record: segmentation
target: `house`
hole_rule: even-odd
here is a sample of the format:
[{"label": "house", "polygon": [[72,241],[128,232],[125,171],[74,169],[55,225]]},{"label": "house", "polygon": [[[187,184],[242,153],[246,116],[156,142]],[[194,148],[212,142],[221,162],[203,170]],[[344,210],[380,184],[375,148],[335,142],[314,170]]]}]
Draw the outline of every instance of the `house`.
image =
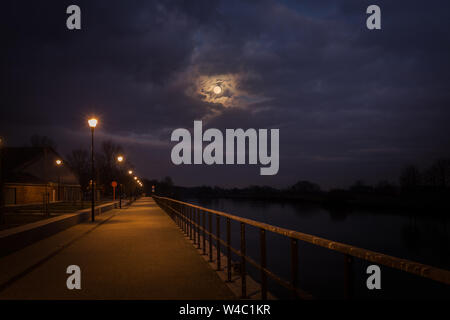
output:
[{"label": "house", "polygon": [[7,147],[2,149],[2,171],[4,182],[3,188],[5,205],[16,205],[25,204],[42,203],[47,196],[48,202],[67,201],[81,200],[81,188],[77,178],[64,162],[59,154],[51,148],[47,147]]}]

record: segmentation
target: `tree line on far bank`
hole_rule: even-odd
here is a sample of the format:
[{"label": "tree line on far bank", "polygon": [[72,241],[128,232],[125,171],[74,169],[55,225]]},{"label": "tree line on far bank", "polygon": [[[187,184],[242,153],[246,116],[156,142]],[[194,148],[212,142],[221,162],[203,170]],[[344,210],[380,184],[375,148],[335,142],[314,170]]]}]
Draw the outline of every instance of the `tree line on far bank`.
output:
[{"label": "tree line on far bank", "polygon": [[409,165],[404,167],[395,183],[384,179],[373,185],[367,184],[362,180],[358,180],[347,188],[335,189],[325,191],[317,184],[310,181],[301,180],[294,184],[285,188],[276,188],[269,186],[251,186],[243,188],[226,188],[206,186],[192,187],[172,187],[171,192],[174,196],[180,199],[197,198],[216,198],[221,197],[266,200],[287,200],[315,202],[332,206],[351,205],[387,208],[394,207],[409,209],[414,208],[422,210],[425,208],[438,207],[450,208],[450,159],[445,158],[437,160],[430,166],[421,170],[416,165]]},{"label": "tree line on far bank", "polygon": [[[171,177],[166,177],[161,180],[142,179],[145,193],[151,194],[154,186],[156,195],[185,199],[192,197],[204,197],[216,198],[221,197],[278,200],[302,200],[330,204],[355,204],[386,207],[394,206],[405,207],[450,207],[450,158],[440,158],[427,167],[422,169],[415,165],[408,165],[403,168],[396,182],[384,180],[372,185],[366,183],[362,180],[358,180],[348,188],[332,189],[324,192],[318,184],[309,181],[301,180],[292,185],[285,188],[277,188],[269,186],[258,186],[254,185],[243,188],[227,188],[206,186],[188,187],[176,186]],[[135,191],[136,185],[128,171],[134,169],[133,164],[125,158],[124,162],[120,164],[116,161],[118,154],[124,154],[123,147],[110,140],[102,142],[95,155],[95,170],[97,185],[106,196],[112,194],[111,181],[121,182],[124,186],[124,192],[129,193]],[[91,172],[90,151],[83,149],[75,149],[67,157],[67,163],[78,177],[83,190],[89,191],[90,186]],[[32,146],[49,146],[56,149],[55,143],[48,138],[35,135],[31,139]]]}]

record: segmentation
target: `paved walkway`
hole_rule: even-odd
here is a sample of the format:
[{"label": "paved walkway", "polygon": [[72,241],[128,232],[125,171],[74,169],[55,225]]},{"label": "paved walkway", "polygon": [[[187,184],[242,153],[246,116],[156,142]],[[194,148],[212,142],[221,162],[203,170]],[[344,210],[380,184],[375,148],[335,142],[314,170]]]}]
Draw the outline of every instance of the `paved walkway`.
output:
[{"label": "paved walkway", "polygon": [[[97,224],[85,223],[75,226],[10,255],[0,259],[0,299],[234,299],[233,294],[187,240],[174,223],[156,204],[151,198],[142,198],[126,209],[110,211],[101,216]],[[81,269],[81,290],[68,290],[66,286],[67,275],[66,268],[70,265],[78,265]]]}]

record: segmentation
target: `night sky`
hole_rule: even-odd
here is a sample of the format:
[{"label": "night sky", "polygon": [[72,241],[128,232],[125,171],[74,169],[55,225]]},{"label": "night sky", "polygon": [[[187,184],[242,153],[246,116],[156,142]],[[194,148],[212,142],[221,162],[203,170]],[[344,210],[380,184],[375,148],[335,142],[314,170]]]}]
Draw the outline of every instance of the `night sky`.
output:
[{"label": "night sky", "polygon": [[[286,186],[301,180],[310,180],[326,187],[347,186],[359,178],[372,184],[384,178],[395,182],[402,167],[411,163],[424,167],[435,159],[450,155],[450,1],[366,1],[360,0],[328,1],[29,1],[14,0],[2,3],[2,60],[0,133],[11,147],[28,144],[31,134],[47,135],[55,141],[61,154],[65,155],[75,148],[89,148],[89,130],[86,119],[94,114],[100,119],[95,141],[110,139],[122,144],[140,176],[158,179],[170,174],[177,185],[196,185],[245,186],[252,184]],[[194,120],[202,120],[205,128],[280,128],[280,170],[276,176],[259,176],[259,166],[174,166],[170,159],[172,131],[177,128],[192,129]],[[72,4],[80,5],[82,14],[82,31],[69,31],[66,27],[66,7]],[[366,7],[371,4],[380,5],[382,12],[382,30],[371,31],[366,28]],[[222,83],[224,94],[218,98],[210,93],[211,84]]]}]

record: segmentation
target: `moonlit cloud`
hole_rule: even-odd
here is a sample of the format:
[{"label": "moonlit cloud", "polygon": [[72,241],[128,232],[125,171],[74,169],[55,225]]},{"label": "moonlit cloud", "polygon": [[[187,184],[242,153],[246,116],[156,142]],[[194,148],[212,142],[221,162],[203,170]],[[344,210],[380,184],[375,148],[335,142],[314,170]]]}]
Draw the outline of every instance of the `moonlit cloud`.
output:
[{"label": "moonlit cloud", "polygon": [[[245,108],[252,104],[268,100],[268,98],[249,93],[241,89],[239,85],[243,78],[243,76],[234,74],[222,74],[220,75],[214,75],[210,76],[200,75],[194,81],[194,86],[190,92],[190,94],[198,97],[202,100],[212,105],[219,105],[225,108]],[[220,92],[218,93],[214,92],[214,87],[220,87]]]},{"label": "moonlit cloud", "polygon": [[[365,27],[365,10],[371,1],[359,0],[298,1],[282,0],[243,1],[237,0],[108,2],[108,9],[103,2],[81,0],[76,3],[82,8],[83,26],[80,32],[68,32],[64,26],[66,3],[17,0],[5,3],[2,9],[6,14],[2,21],[7,36],[3,40],[4,75],[1,80],[3,106],[0,110],[1,133],[12,145],[23,145],[33,133],[44,134],[53,138],[64,155],[75,147],[84,147],[89,140],[84,116],[96,113],[99,117],[98,139],[112,138],[121,143],[148,178],[172,175],[176,183],[187,185],[210,184],[235,185],[261,184],[286,185],[301,179],[308,179],[326,186],[343,186],[361,178],[371,182],[381,178],[394,180],[405,163],[423,163],[448,154],[450,149],[449,122],[450,27],[449,2],[437,0],[426,4],[418,0],[408,1],[407,9],[401,2],[381,0],[377,3],[383,10],[383,29],[379,32],[369,32]],[[191,128],[194,120],[204,120],[205,127],[226,128],[280,128],[280,171],[276,177],[262,178],[253,169],[232,167],[176,167],[170,163],[170,134],[174,128]],[[218,94],[213,91],[217,84],[223,90]]]}]

